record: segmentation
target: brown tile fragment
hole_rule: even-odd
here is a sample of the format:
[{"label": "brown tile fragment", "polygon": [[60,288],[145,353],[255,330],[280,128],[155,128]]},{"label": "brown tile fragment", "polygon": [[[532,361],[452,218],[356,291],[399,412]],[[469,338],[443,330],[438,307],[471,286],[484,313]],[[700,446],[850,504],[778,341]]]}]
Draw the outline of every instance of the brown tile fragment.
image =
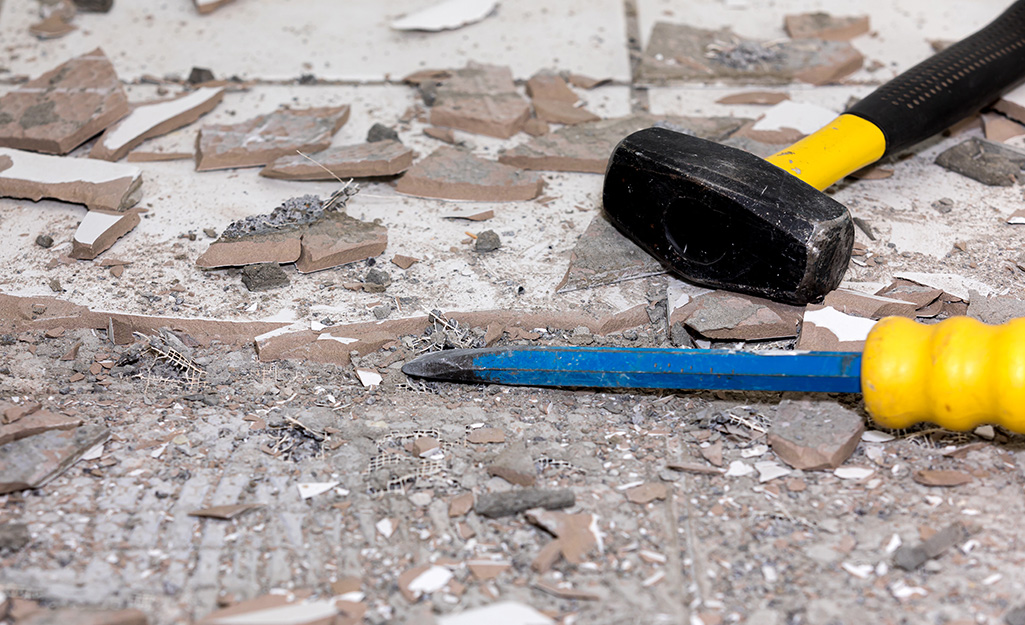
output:
[{"label": "brown tile fragment", "polygon": [[544,136],[550,132],[550,128],[547,122],[541,119],[534,117],[532,117],[524,123],[523,132],[534,137]]},{"label": "brown tile fragment", "polygon": [[394,176],[408,169],[413,161],[414,151],[397,141],[387,140],[332,148],[304,156],[299,154],[291,154],[280,157],[260,171],[260,175],[266,177],[293,180],[325,180],[390,176]]},{"label": "brown tile fragment", "polygon": [[510,68],[472,63],[463,68],[451,71],[449,76],[441,79],[435,90],[434,102],[429,111],[429,122],[434,125],[507,139],[519,132],[530,113],[530,106],[517,92]]},{"label": "brown tile fragment", "polygon": [[308,226],[302,236],[301,253],[296,262],[296,269],[303,273],[313,272],[366,259],[383,253],[387,246],[387,230],[384,226],[356,219],[341,211],[328,211],[319,219]]},{"label": "brown tile fragment", "polygon": [[1019,86],[1004,94],[993,106],[994,109],[1006,115],[1012,119],[1025,124],[1025,87]]},{"label": "brown tile fragment", "polygon": [[493,218],[495,214],[493,209],[490,209],[472,214],[455,214],[445,215],[444,218],[449,219],[464,219],[470,221],[485,221]]},{"label": "brown tile fragment", "polygon": [[[727,28],[717,31],[697,29],[691,26],[660,21],[654,25],[637,72],[637,81],[658,84],[674,81],[734,81],[784,84],[796,79],[818,85],[835,82],[859,69],[864,61],[862,55],[847,42],[810,39],[762,42],[743,39]],[[738,52],[740,43],[745,45],[744,52]]]},{"label": "brown tile fragment", "polygon": [[157,162],[181,160],[190,160],[195,158],[194,152],[164,152],[154,151],[134,150],[127,155],[125,160],[128,162]]},{"label": "brown tile fragment", "polygon": [[391,260],[391,262],[403,270],[407,269],[420,260],[414,257],[399,254],[395,254]]},{"label": "brown tile fragment", "polygon": [[213,268],[269,262],[286,263],[296,262],[301,254],[301,234],[297,228],[277,233],[260,233],[234,239],[222,237],[213,243],[197,260],[197,266],[204,268]]},{"label": "brown tile fragment", "polygon": [[534,99],[533,104],[537,118],[546,122],[572,125],[601,120],[599,116],[581,107],[561,101]]},{"label": "brown tile fragment", "polygon": [[478,444],[486,444],[501,443],[505,442],[506,438],[505,432],[498,428],[483,427],[472,430],[467,436],[466,440],[471,443]]},{"label": "brown tile fragment", "polygon": [[423,129],[425,135],[452,145],[458,145],[459,143],[452,129],[430,126]]},{"label": "brown tile fragment", "polygon": [[571,105],[577,102],[579,98],[567,84],[566,80],[557,74],[545,71],[533,75],[527,82],[526,87],[527,94],[534,100],[541,100],[565,102]]},{"label": "brown tile fragment", "polygon": [[328,149],[333,135],[348,121],[350,108],[347,104],[342,106],[301,109],[283,108],[238,124],[226,125],[207,125],[200,130],[197,140],[197,171],[247,167],[267,165],[279,157],[294,154],[296,150],[308,153]]},{"label": "brown tile fragment", "polygon": [[92,259],[111,247],[115,241],[131,231],[140,221],[138,209],[132,209],[124,212],[112,212],[97,210],[90,210],[83,219],[73,237],[73,245],[69,257],[77,259]]},{"label": "brown tile fragment", "polygon": [[0,445],[53,430],[67,430],[75,428],[83,424],[81,419],[43,410],[39,410],[27,415],[0,425]]},{"label": "brown tile fragment", "polygon": [[[47,155],[0,147],[0,196],[36,200],[51,198],[67,202],[85,204],[90,210],[122,211],[137,203],[142,179],[142,170],[136,166],[89,159]],[[3,163],[9,163],[10,167],[3,167]]]},{"label": "brown tile fragment", "polygon": [[100,48],[78,56],[28,82],[13,88],[0,98],[0,146],[53,154],[65,154],[129,113],[127,97],[113,67]]},{"label": "brown tile fragment", "polygon": [[148,139],[165,134],[194,122],[217,106],[223,98],[224,89],[219,87],[204,87],[174,99],[142,104],[135,107],[126,117],[109,127],[97,140],[90,153],[91,158],[113,161],[120,160],[133,149]]},{"label": "brown tile fragment", "polygon": [[597,79],[589,76],[579,74],[569,73],[566,78],[568,82],[574,86],[588,90],[595,88],[595,87],[607,84],[611,82],[610,78]]},{"label": "brown tile fragment", "polygon": [[537,509],[526,512],[527,518],[533,523],[543,528],[557,537],[558,550],[567,561],[572,564],[580,564],[598,545],[597,537],[594,532],[596,518],[593,514],[583,513],[573,514],[547,510]]},{"label": "brown tile fragment", "polygon": [[535,173],[525,172],[513,167],[480,158],[467,151],[449,147],[441,147],[426,158],[413,165],[397,183],[396,190],[404,194],[433,198],[480,201],[514,201],[529,200],[540,195],[544,180]]},{"label": "brown tile fragment", "polygon": [[449,501],[448,514],[449,518],[464,516],[472,509],[474,502],[474,497],[473,492],[469,491],[454,497]]},{"label": "brown tile fragment", "polygon": [[524,486],[531,486],[536,483],[537,471],[533,459],[530,455],[523,441],[516,441],[508,444],[496,458],[488,465],[487,470],[489,475],[500,477],[513,484]]},{"label": "brown tile fragment", "polygon": [[704,447],[699,447],[699,452],[705,460],[717,467],[723,467],[723,445],[721,440]]},{"label": "brown tile fragment", "polygon": [[638,504],[646,504],[656,500],[664,500],[668,495],[668,490],[665,484],[659,483],[647,483],[632,487],[623,492],[630,502]]},{"label": "brown tile fragment", "polygon": [[61,11],[53,11],[41,21],[34,24],[30,25],[29,30],[30,34],[44,40],[59,38],[77,29],[77,27],[70,22],[74,15],[74,9],[72,5],[71,17]]},{"label": "brown tile fragment", "polygon": [[982,117],[985,138],[988,140],[1001,143],[1018,136],[1025,134],[1025,125],[1002,115],[994,113],[984,113]]},{"label": "brown tile fragment", "polygon": [[574,246],[566,273],[555,289],[559,293],[591,288],[664,273],[664,269],[659,261],[646,252],[612,225],[603,212],[599,212],[593,218]]},{"label": "brown tile fragment", "polygon": [[903,301],[897,298],[866,294],[846,289],[838,289],[826,294],[822,302],[822,306],[829,306],[843,313],[873,319],[880,319],[886,316],[901,316],[914,318],[919,305],[910,301]]},{"label": "brown tile fragment", "polygon": [[715,101],[720,104],[746,104],[769,105],[774,105],[790,98],[789,94],[781,92],[755,91],[732,94],[721,98]]},{"label": "brown tile fragment", "polygon": [[949,487],[958,486],[972,482],[972,476],[964,472],[952,470],[924,469],[914,472],[912,476],[915,482],[928,486],[936,486]]},{"label": "brown tile fragment", "polygon": [[81,607],[52,610],[42,610],[34,612],[26,617],[17,621],[19,625],[147,625],[148,621],[147,616],[142,611],[135,609],[128,609],[115,611]]},{"label": "brown tile fragment", "polygon": [[471,560],[466,562],[467,567],[474,579],[480,582],[495,579],[505,572],[512,568],[511,562],[507,561],[485,560]]},{"label": "brown tile fragment", "polygon": [[234,0],[194,0],[194,4],[197,10],[201,14],[208,14],[224,6],[234,2]]},{"label": "brown tile fragment", "polygon": [[833,16],[824,12],[809,13],[786,15],[784,19],[784,26],[787,33],[792,39],[820,39],[830,41],[846,41],[869,32],[870,28],[870,21],[868,16]]}]

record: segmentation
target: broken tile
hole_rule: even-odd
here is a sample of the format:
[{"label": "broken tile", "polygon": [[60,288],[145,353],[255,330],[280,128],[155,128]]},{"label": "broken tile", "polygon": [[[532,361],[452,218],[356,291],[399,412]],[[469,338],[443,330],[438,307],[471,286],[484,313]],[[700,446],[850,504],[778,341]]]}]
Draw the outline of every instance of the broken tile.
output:
[{"label": "broken tile", "polygon": [[383,140],[360,144],[331,148],[305,156],[298,154],[285,155],[272,162],[260,171],[261,176],[280,179],[297,180],[325,180],[390,176],[397,175],[408,169],[412,164],[415,152],[398,141]]},{"label": "broken tile", "polygon": [[465,563],[470,572],[477,581],[485,581],[494,579],[512,568],[511,562],[507,561],[485,560],[470,560]]},{"label": "broken tile", "polygon": [[573,492],[569,490],[554,490],[534,488],[525,488],[478,495],[474,508],[477,515],[493,518],[509,516],[534,508],[542,508],[552,510],[570,507],[574,505],[575,499]]},{"label": "broken tile", "polygon": [[138,209],[131,209],[123,212],[109,212],[101,210],[89,210],[82,220],[73,237],[73,246],[69,256],[76,259],[93,259],[113,245],[115,241],[129,232],[139,224],[140,220]]},{"label": "broken tile", "polygon": [[[944,293],[966,302],[970,302],[972,290],[983,296],[989,296],[995,294],[995,289],[987,284],[975,279],[952,273],[936,273],[901,271],[894,274],[894,279],[912,282],[933,289],[940,289]],[[879,294],[890,295],[890,293],[876,293]],[[902,295],[902,299],[911,299]]]},{"label": "broken tile", "polygon": [[1012,138],[1025,134],[1025,125],[999,114],[990,113],[986,113],[982,115],[985,138],[989,141],[998,143],[1002,143]]},{"label": "broken tile", "polygon": [[837,478],[848,480],[863,480],[872,475],[875,471],[875,469],[869,467],[851,466],[842,466],[835,469],[833,473]]},{"label": "broken tile", "polygon": [[953,470],[923,469],[914,472],[912,476],[915,482],[928,486],[936,486],[951,487],[966,484],[972,482],[972,477],[969,473]]},{"label": "broken tile", "polygon": [[308,592],[283,592],[279,591],[235,604],[216,611],[197,621],[197,625],[264,625],[275,623],[294,625],[322,625],[333,622],[339,614],[339,610],[334,599],[311,599]]},{"label": "broken tile", "polygon": [[386,227],[376,223],[361,221],[340,210],[324,211],[323,216],[307,226],[302,236],[301,254],[296,262],[296,269],[302,273],[308,273],[356,262],[382,254],[386,249],[388,240]]},{"label": "broken tile", "polygon": [[662,123],[669,129],[684,131],[704,139],[718,141],[726,138],[749,120],[744,118],[720,117],[707,118],[654,116],[647,114],[635,114],[629,116],[567,126],[544,136],[536,137],[513,148],[500,151],[499,162],[525,169],[553,171],[566,171],[605,174],[609,158],[617,144],[630,133]]},{"label": "broken tile", "polygon": [[361,384],[365,387],[379,386],[383,381],[381,374],[374,370],[363,368],[356,368],[355,372]]},{"label": "broken tile", "polygon": [[797,342],[795,348],[799,350],[816,351],[859,351],[864,348],[864,343],[876,320],[845,314],[829,306],[809,305],[805,310]]},{"label": "broken tile", "polygon": [[914,318],[916,310],[920,307],[915,303],[894,298],[868,294],[846,289],[837,289],[825,295],[821,306],[830,307],[844,314],[873,319],[880,319],[886,316],[899,316]]},{"label": "broken tile", "polygon": [[433,125],[506,139],[510,138],[520,130],[530,114],[530,106],[517,92],[510,68],[470,62],[465,68],[453,70],[445,77],[420,84],[421,92],[431,101],[427,120]]},{"label": "broken tile", "polygon": [[870,28],[869,16],[847,16],[843,17],[833,16],[824,12],[809,13],[786,15],[784,19],[785,30],[790,37],[794,39],[812,38],[833,41],[846,41],[869,32]]},{"label": "broken tile", "polygon": [[240,516],[244,513],[262,507],[264,504],[250,503],[241,504],[214,506],[192,511],[188,513],[189,516],[211,518],[225,520],[231,520]]},{"label": "broken tile", "polygon": [[572,125],[601,120],[599,116],[581,107],[564,102],[551,100],[540,100],[534,99],[533,104],[536,117],[545,122]]},{"label": "broken tile", "polygon": [[490,625],[555,625],[556,621],[550,617],[522,603],[511,601],[503,601],[480,607],[470,609],[457,613],[436,616],[437,625],[479,625],[483,623]]},{"label": "broken tile", "polygon": [[142,611],[135,609],[115,610],[105,610],[94,608],[78,607],[53,610],[43,610],[34,612],[26,617],[18,620],[18,625],[147,625],[148,621],[147,616]]},{"label": "broken tile", "polygon": [[532,116],[524,125],[523,132],[533,137],[544,136],[550,132],[550,125],[545,121]]},{"label": "broken tile", "polygon": [[773,461],[759,461],[754,464],[754,468],[759,474],[759,482],[762,483],[770,481],[777,478],[785,476],[791,473],[791,470],[786,468],[779,464]]},{"label": "broken tile", "polygon": [[537,477],[537,472],[534,462],[522,440],[509,443],[495,459],[488,465],[487,470],[489,475],[500,477],[513,484],[524,486],[531,486],[535,484]]},{"label": "broken tile", "polygon": [[669,321],[671,325],[678,321],[707,339],[746,340],[757,340],[792,337],[797,335],[797,329],[803,308],[774,302],[760,298],[724,291],[713,291],[693,298],[685,305],[672,311]]},{"label": "broken tile", "polygon": [[397,183],[396,190],[401,193],[423,197],[460,200],[487,201],[520,201],[533,199],[539,195],[543,186],[543,180],[538,174],[480,158],[467,151],[447,146],[438,148],[429,156],[413,165]]},{"label": "broken tile", "polygon": [[119,160],[145,140],[165,134],[194,122],[217,106],[223,97],[224,87],[204,87],[175,99],[138,105],[124,118],[108,128],[95,143],[90,153],[91,158],[113,161]]},{"label": "broken tile", "polygon": [[600,549],[600,538],[597,532],[597,519],[594,515],[586,513],[571,514],[567,513],[542,509],[534,509],[527,512],[526,516],[530,522],[543,528],[557,538],[556,542],[563,558],[571,564],[579,564],[593,551]]},{"label": "broken tile", "polygon": [[65,3],[58,3],[57,7],[70,6],[70,13],[59,9],[51,11],[50,14],[40,21],[29,26],[29,33],[43,40],[59,38],[77,29],[71,22],[75,13],[74,6],[69,0]]},{"label": "broken tile", "polygon": [[529,96],[534,100],[556,101],[571,104],[575,104],[579,99],[576,93],[568,86],[566,81],[560,75],[547,71],[543,71],[534,75],[527,81],[526,90]]},{"label": "broken tile", "polygon": [[423,131],[425,135],[452,145],[457,145],[460,143],[456,138],[452,129],[448,128],[441,128],[430,126],[424,129]]},{"label": "broken tile", "polygon": [[729,105],[735,104],[775,105],[789,99],[789,94],[782,92],[754,91],[749,91],[725,96],[717,100],[716,103]]},{"label": "broken tile", "polygon": [[75,428],[83,424],[81,419],[43,410],[38,410],[17,419],[12,419],[8,422],[0,425],[0,445],[31,436],[37,435],[50,430],[67,430]]},{"label": "broken tile", "polygon": [[407,269],[420,260],[413,257],[400,254],[395,254],[391,260],[391,262],[403,270]]},{"label": "broken tile", "polygon": [[574,86],[584,89],[589,90],[599,86],[607,84],[611,82],[611,78],[606,78],[598,79],[585,75],[573,73],[570,73],[565,76],[567,81]]},{"label": "broken tile", "polygon": [[130,110],[126,95],[113,67],[101,49],[97,49],[74,58],[36,78],[13,88],[0,98],[0,146],[53,154],[65,154],[128,114]]},{"label": "broken tile", "polygon": [[665,83],[671,81],[740,81],[778,84],[798,80],[818,85],[836,82],[860,68],[863,62],[863,56],[847,42],[809,39],[760,42],[741,38],[728,29],[713,31],[660,21],[655,23],[637,71],[637,79],[644,83]]},{"label": "broken tile", "polygon": [[666,273],[659,261],[646,252],[612,225],[603,213],[597,213],[579,238],[571,254],[566,274],[556,288],[556,292],[563,293],[602,286],[628,280]]},{"label": "broken tile", "polygon": [[929,538],[915,545],[902,545],[894,552],[893,561],[894,565],[906,571],[911,571],[919,568],[929,560],[938,557],[951,547],[967,540],[970,534],[965,526],[960,522],[956,522],[941,530]]},{"label": "broken tile", "polygon": [[435,565],[422,565],[408,570],[399,575],[397,582],[399,589],[405,598],[411,602],[418,600],[423,595],[429,595],[439,591],[447,585],[453,578],[453,574],[448,568]]},{"label": "broken tile", "polygon": [[200,129],[197,141],[197,171],[205,171],[266,165],[280,157],[294,154],[297,150],[309,153],[328,149],[333,135],[348,121],[350,110],[348,104],[336,107],[293,109],[283,108],[269,114],[259,116],[245,122],[229,125],[207,125]]},{"label": "broken tile", "polygon": [[1020,85],[1005,93],[993,106],[994,109],[1021,123],[1025,124],[1025,85]]},{"label": "broken tile", "polygon": [[391,22],[391,28],[400,31],[425,31],[434,32],[455,29],[478,22],[492,14],[498,5],[498,0],[443,0],[437,4],[408,14]]},{"label": "broken tile", "polygon": [[0,147],[0,196],[38,200],[48,198],[85,205],[92,210],[122,211],[136,204],[139,198],[139,191],[142,181],[142,170],[135,166],[111,163],[99,160],[46,155]]},{"label": "broken tile", "polygon": [[640,504],[646,504],[656,500],[664,500],[668,495],[668,490],[666,485],[661,483],[651,483],[649,482],[632,487],[624,491],[625,495],[630,502]]},{"label": "broken tile", "polygon": [[699,447],[699,452],[705,460],[717,467],[721,467],[723,464],[723,445],[721,440],[706,446]]},{"label": "broken tile", "polygon": [[776,456],[795,469],[806,470],[826,470],[838,467],[851,456],[857,446],[865,426],[861,416],[836,403],[824,401],[794,400],[783,400],[779,405],[776,418],[772,421],[768,431],[768,442]]},{"label": "broken tile", "polygon": [[265,291],[286,286],[290,283],[287,275],[278,263],[270,262],[247,265],[241,269],[241,280],[248,290],[252,292]]},{"label": "broken tile", "polygon": [[1025,174],[1022,170],[1025,165],[1025,153],[1007,146],[978,138],[972,137],[940,153],[935,160],[938,165],[989,186],[1012,186],[1025,180]]},{"label": "broken tile", "polygon": [[0,446],[0,494],[31,488],[39,488],[66,470],[92,448],[106,440],[110,436],[107,428],[101,425],[87,424],[72,430],[52,430]]},{"label": "broken tile", "polygon": [[472,214],[451,214],[443,216],[446,219],[464,219],[470,221],[484,221],[493,218],[495,215],[494,210],[490,209]]},{"label": "broken tile", "polygon": [[458,517],[466,515],[473,507],[474,501],[474,497],[473,492],[468,491],[451,499],[449,503],[448,514],[450,518]]}]

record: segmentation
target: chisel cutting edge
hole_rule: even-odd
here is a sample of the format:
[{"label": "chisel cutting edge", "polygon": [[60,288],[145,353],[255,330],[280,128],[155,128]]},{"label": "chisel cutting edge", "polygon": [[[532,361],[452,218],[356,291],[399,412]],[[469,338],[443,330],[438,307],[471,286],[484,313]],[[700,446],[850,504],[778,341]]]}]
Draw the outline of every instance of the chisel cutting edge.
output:
[{"label": "chisel cutting edge", "polygon": [[932,422],[949,429],[967,431],[987,422],[1001,426],[1025,434],[1025,318],[994,327],[967,317],[955,317],[934,325],[920,324],[905,318],[889,317],[875,324],[869,335],[863,352],[806,352],[794,351],[748,352],[724,350],[590,347],[519,347],[449,350],[427,354],[402,366],[407,375],[445,381],[553,387],[636,388],[695,390],[782,391],[863,393],[866,409],[881,427],[902,428],[921,422]]}]

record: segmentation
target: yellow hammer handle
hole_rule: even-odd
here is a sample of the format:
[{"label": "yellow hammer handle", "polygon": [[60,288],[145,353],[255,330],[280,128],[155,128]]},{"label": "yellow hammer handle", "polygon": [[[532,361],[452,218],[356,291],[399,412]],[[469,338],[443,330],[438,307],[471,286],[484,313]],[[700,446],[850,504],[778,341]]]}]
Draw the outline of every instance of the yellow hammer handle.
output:
[{"label": "yellow hammer handle", "polygon": [[920,422],[931,422],[950,430],[969,431],[982,424],[999,425],[1017,433],[1025,433],[1025,318],[1012,320],[1001,325],[988,325],[968,317],[954,317],[933,325],[923,325],[902,317],[887,317],[877,323],[868,336],[862,357],[861,384],[866,408],[880,427],[904,428]]}]

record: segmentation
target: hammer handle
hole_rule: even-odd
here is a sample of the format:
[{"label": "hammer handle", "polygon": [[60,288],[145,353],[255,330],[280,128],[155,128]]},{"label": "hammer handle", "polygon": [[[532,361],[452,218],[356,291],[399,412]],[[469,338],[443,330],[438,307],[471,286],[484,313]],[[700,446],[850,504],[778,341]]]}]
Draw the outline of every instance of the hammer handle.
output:
[{"label": "hammer handle", "polygon": [[891,80],[850,108],[847,113],[868,120],[883,133],[886,145],[884,155],[893,154],[942,131],[997,99],[1002,92],[1025,77],[1025,0],[1019,0],[983,29],[938,53]]}]

